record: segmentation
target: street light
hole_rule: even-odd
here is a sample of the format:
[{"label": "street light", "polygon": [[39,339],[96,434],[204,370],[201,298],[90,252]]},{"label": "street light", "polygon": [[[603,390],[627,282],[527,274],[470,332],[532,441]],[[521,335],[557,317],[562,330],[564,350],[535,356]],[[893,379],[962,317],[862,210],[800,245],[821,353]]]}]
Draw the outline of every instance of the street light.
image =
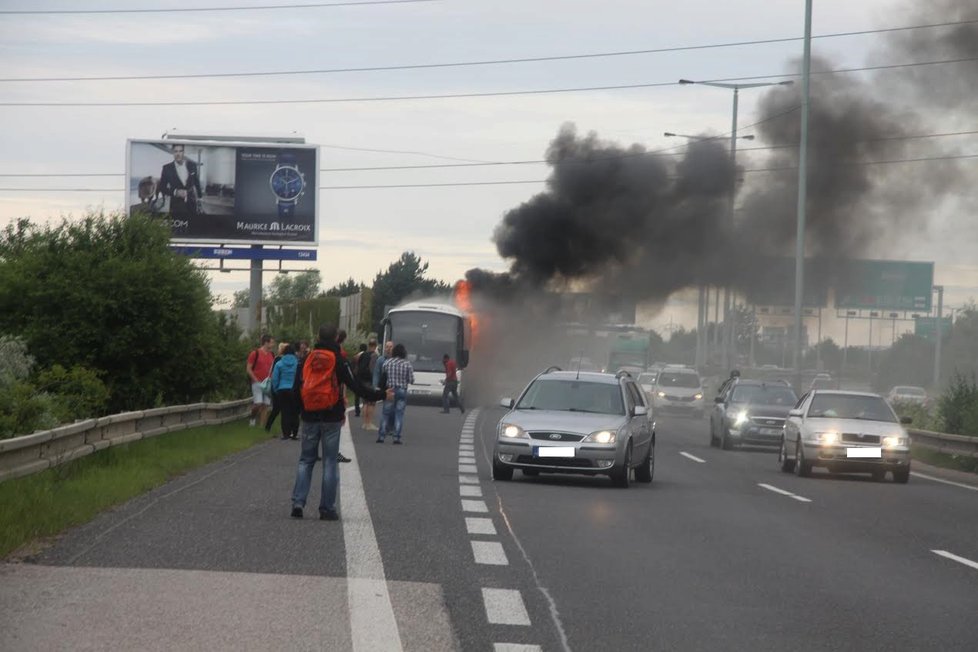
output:
[{"label": "street light", "polygon": [[[680,79],[678,83],[682,85],[691,85],[695,84],[733,90],[732,123],[730,138],[730,155],[731,163],[735,169],[736,159],[736,151],[739,93],[740,89],[747,89],[771,86],[785,86],[793,84],[793,81],[746,83],[741,84],[720,82]],[[729,365],[730,356],[732,345],[730,312],[731,308],[731,295],[729,285],[724,290],[724,322],[721,359],[725,365]],[[729,209],[729,227],[733,227],[734,222],[737,182],[735,173],[731,181]]]}]

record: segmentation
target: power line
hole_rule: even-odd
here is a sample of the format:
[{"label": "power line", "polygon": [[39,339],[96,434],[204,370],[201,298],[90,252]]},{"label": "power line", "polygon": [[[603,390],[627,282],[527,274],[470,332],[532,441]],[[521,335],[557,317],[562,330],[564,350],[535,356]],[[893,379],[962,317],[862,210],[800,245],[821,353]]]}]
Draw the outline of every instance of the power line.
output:
[{"label": "power line", "polygon": [[[173,106],[219,106],[252,105],[319,104],[449,99],[514,96],[649,88],[678,85],[677,81],[549,89],[535,89],[515,91],[498,91],[404,96],[386,96],[343,98],[323,98],[263,100],[140,101],[118,102],[0,102],[0,106],[13,107],[142,107]],[[813,75],[826,75],[968,62],[978,61],[978,57],[875,66],[812,72]],[[710,79],[704,82],[723,82],[766,79],[799,76],[795,73]]]},{"label": "power line", "polygon": [[[778,38],[647,49],[532,57],[416,64],[296,70],[141,75],[83,76],[69,77],[0,78],[0,83],[17,82],[58,82],[154,80],[294,76],[325,74],[415,70],[530,63],[616,57],[749,46],[799,41],[801,37]],[[978,23],[978,19],[970,20],[825,34],[811,37],[823,39],[951,26]]]},{"label": "power line", "polygon": [[265,5],[217,7],[159,8],[83,10],[0,10],[0,15],[16,16],[21,15],[93,15],[116,14],[148,14],[171,13],[195,13],[264,10],[314,8],[345,7],[364,5],[377,5],[410,4],[425,2],[432,2],[437,0],[364,0],[359,2],[307,3],[299,4]]},{"label": "power line", "polygon": [[[319,190],[382,189],[432,188],[441,187],[514,185],[527,184],[537,184],[546,183],[547,179],[537,179],[533,180],[512,180],[469,182],[391,184],[319,186]],[[842,162],[836,164],[842,166],[854,166],[895,164],[949,160],[978,159],[978,154],[967,154],[930,157],[910,158],[874,161]],[[0,188],[0,192],[105,192],[109,193],[120,192],[128,192],[124,189],[114,188]],[[795,166],[786,166],[771,168],[752,168],[741,170],[746,173],[796,170]],[[679,177],[668,177],[673,180]]]}]

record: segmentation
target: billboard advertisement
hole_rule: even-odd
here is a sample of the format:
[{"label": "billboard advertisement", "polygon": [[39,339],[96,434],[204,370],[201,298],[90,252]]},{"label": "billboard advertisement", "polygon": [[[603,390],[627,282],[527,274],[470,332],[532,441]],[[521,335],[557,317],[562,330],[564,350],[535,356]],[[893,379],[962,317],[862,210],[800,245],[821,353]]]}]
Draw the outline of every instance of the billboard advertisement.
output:
[{"label": "billboard advertisement", "polygon": [[836,283],[836,308],[897,310],[929,312],[932,307],[934,264],[929,262],[870,260],[843,261],[836,271],[839,277]]},{"label": "billboard advertisement", "polygon": [[315,244],[317,240],[318,180],[318,149],[313,145],[188,141],[168,139],[164,140],[129,140],[127,144],[127,214],[145,214],[169,220],[173,241],[186,242],[276,244]]}]

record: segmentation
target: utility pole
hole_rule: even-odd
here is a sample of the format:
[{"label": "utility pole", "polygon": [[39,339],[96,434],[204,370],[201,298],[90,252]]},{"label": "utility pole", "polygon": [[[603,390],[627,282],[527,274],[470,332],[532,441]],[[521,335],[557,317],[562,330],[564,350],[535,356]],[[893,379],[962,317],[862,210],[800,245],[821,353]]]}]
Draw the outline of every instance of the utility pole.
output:
[{"label": "utility pole", "polygon": [[807,197],[807,161],[809,118],[811,50],[812,0],[806,0],[802,80],[801,116],[799,158],[795,276],[795,338],[793,354],[795,383],[796,392],[801,390],[801,359],[802,337],[801,330],[804,281],[805,231]]},{"label": "utility pole", "polygon": [[935,351],[934,364],[933,383],[935,391],[939,388],[941,369],[942,322],[943,303],[944,285],[935,285],[933,289],[938,293],[937,314],[935,325]]}]

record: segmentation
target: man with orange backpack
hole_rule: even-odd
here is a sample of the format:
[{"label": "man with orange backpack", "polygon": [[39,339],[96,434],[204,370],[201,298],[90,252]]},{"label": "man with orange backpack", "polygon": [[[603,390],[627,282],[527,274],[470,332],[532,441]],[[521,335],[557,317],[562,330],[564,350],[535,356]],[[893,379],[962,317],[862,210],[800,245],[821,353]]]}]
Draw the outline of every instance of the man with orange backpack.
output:
[{"label": "man with orange backpack", "polygon": [[321,520],[339,520],[335,507],[339,474],[337,459],[341,427],[345,419],[345,407],[342,395],[343,384],[361,398],[373,401],[382,400],[387,395],[384,391],[362,384],[352,372],[337,343],[337,329],[335,325],[324,324],[319,330],[317,342],[306,358],[296,382],[301,403],[301,451],[292,498],[292,518],[302,518],[312,479],[315,463],[321,451],[323,470],[319,511]]}]

